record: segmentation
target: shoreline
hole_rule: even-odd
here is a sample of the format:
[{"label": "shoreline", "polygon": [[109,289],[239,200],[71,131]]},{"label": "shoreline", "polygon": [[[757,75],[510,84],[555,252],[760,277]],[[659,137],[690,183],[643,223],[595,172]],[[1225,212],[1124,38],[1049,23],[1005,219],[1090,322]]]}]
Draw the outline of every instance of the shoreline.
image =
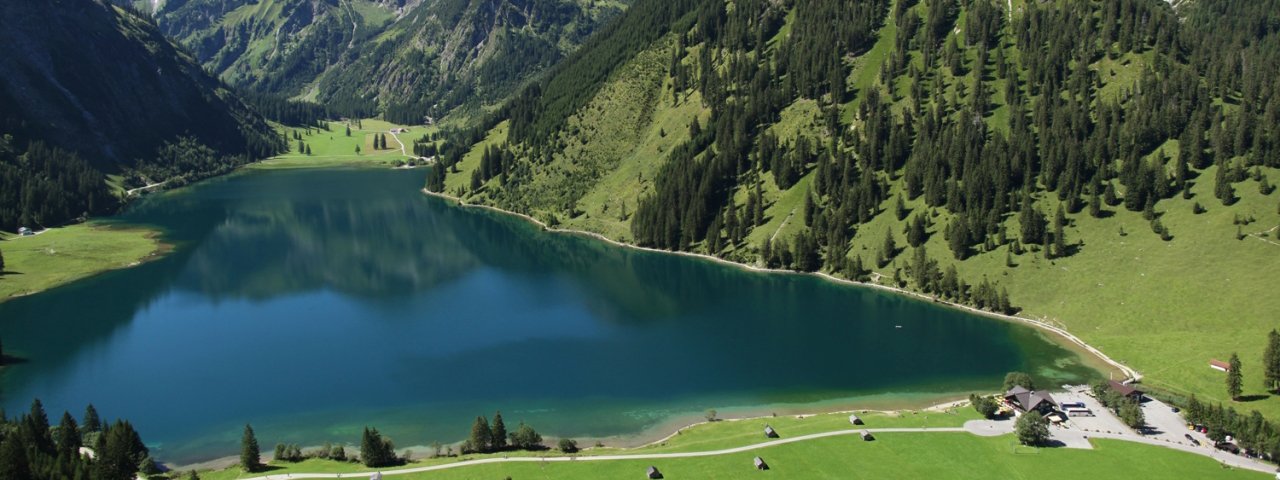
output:
[{"label": "shoreline", "polygon": [[[597,441],[619,440],[625,443],[618,445],[605,443],[603,448],[617,451],[608,454],[631,454],[642,449],[657,446],[681,435],[689,429],[712,423],[706,420],[680,420],[689,417],[680,416],[636,433],[604,437],[575,437],[584,452],[600,448],[593,446]],[[968,398],[955,400],[934,400],[919,408],[878,409],[874,408],[850,408],[846,405],[829,409],[816,410],[797,407],[796,413],[766,413],[762,410],[749,409],[747,414],[716,419],[714,423],[760,420],[788,416],[802,418],[824,415],[862,414],[873,413],[896,416],[909,412],[943,412],[968,405]],[[175,465],[161,462],[169,471],[208,470],[218,471],[238,466],[239,455],[228,455],[208,460],[184,465]],[[430,459],[431,445],[406,445],[396,449],[411,452],[410,461]],[[556,452],[552,444],[561,437],[545,436],[544,443],[549,446],[548,452]],[[261,456],[263,464],[273,461],[273,453],[263,449]],[[348,452],[359,451],[359,444],[343,444]],[[458,446],[464,442],[459,440],[441,446]],[[320,445],[299,447],[304,451],[320,447]],[[580,453],[564,457],[586,456]],[[950,398],[950,395],[940,395],[941,398]]]},{"label": "shoreline", "polygon": [[595,232],[549,226],[532,216],[489,205],[470,203],[447,193],[432,192],[423,187],[421,193],[451,202],[460,208],[477,208],[517,217],[529,222],[548,232],[576,235],[597,239],[612,245],[647,252],[679,255],[703,259],[753,272],[798,275],[812,275],[837,284],[877,289],[906,297],[995,319],[1029,326],[1058,339],[1067,347],[1079,348],[1112,369],[1121,372],[1129,381],[1140,382],[1143,377],[1139,372],[1115,360],[1065,329],[1037,319],[988,311],[957,303],[898,287],[871,282],[862,282],[836,277],[826,272],[799,272],[791,270],[769,268],[737,262],[706,254],[690,252],[665,250],[641,246],[619,241]]}]

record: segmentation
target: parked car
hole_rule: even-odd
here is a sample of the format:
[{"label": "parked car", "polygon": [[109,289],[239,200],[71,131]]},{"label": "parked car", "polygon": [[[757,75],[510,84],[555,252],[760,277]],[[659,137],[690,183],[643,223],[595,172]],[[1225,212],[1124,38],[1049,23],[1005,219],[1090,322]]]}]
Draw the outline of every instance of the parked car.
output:
[{"label": "parked car", "polygon": [[1180,411],[1180,409],[1178,407],[1175,406],[1170,408],[1173,413],[1179,413]]}]

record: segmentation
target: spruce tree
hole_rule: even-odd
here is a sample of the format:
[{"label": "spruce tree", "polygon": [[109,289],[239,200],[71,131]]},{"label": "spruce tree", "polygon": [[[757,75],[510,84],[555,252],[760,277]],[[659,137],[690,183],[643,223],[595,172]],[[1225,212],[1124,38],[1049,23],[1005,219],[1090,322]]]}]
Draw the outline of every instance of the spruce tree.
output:
[{"label": "spruce tree", "polygon": [[260,466],[260,455],[259,446],[252,427],[246,423],[241,441],[240,468],[246,472],[255,472]]},{"label": "spruce tree", "polygon": [[477,416],[473,425],[470,435],[467,442],[470,451],[481,453],[489,452],[492,440],[492,431],[486,419],[482,416]]},{"label": "spruce tree", "polygon": [[3,253],[4,252],[0,251],[0,275],[3,275],[5,268],[5,264],[4,260]]},{"label": "spruce tree", "polygon": [[1277,391],[1280,387],[1280,332],[1274,329],[1268,334],[1267,341],[1267,346],[1265,350],[1263,359],[1264,369],[1265,389],[1268,391]]},{"label": "spruce tree", "polygon": [[494,450],[503,450],[507,445],[507,433],[503,419],[500,411],[495,413],[491,427],[491,448]]},{"label": "spruce tree", "polygon": [[86,408],[86,410],[82,420],[82,432],[100,432],[102,428],[101,421],[95,407],[90,403]]},{"label": "spruce tree", "polygon": [[58,428],[56,441],[59,453],[70,458],[76,457],[82,444],[81,436],[75,420],[68,412],[64,412]]},{"label": "spruce tree", "polygon": [[346,125],[345,128],[345,136],[349,137],[351,136],[351,132],[350,125]]},{"label": "spruce tree", "polygon": [[1226,379],[1227,393],[1232,400],[1238,400],[1242,392],[1243,381],[1242,381],[1241,364],[1237,354],[1233,353],[1230,358],[1229,364],[1229,368]]}]

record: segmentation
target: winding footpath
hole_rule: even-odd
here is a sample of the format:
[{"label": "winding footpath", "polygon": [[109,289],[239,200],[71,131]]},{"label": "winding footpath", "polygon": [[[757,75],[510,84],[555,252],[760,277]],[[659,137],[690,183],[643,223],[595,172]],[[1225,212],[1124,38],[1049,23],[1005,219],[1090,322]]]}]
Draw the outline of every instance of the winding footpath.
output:
[{"label": "winding footpath", "polygon": [[[377,471],[342,473],[298,473],[269,475],[249,478],[243,480],[275,480],[341,478],[368,478],[379,472],[383,476],[405,475],[481,465],[503,463],[625,461],[705,457],[734,454],[793,443],[846,435],[857,435],[865,431],[873,434],[884,433],[967,433],[985,437],[1012,434],[1012,421],[997,421],[974,420],[965,423],[964,427],[912,428],[862,428],[832,431],[779,439],[739,447],[717,450],[692,452],[572,456],[498,457],[461,461],[445,464]],[[1091,433],[1089,437],[1112,439],[1165,447],[1209,457],[1227,465],[1268,473],[1275,472],[1275,467],[1255,460],[1219,452],[1215,450],[1167,443],[1130,434]]]}]

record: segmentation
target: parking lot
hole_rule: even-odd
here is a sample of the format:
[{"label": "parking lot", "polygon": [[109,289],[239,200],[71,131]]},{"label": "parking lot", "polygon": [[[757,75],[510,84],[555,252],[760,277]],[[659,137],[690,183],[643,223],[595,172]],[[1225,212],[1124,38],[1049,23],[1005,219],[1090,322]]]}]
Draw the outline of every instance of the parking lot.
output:
[{"label": "parking lot", "polygon": [[[1074,388],[1071,391],[1057,394],[1053,397],[1060,403],[1078,402],[1084,403],[1089,410],[1093,412],[1094,416],[1077,416],[1069,417],[1065,425],[1067,429],[1089,432],[1133,433],[1132,429],[1128,428],[1096,399],[1086,393]],[[1088,392],[1087,387],[1083,390]]]}]

